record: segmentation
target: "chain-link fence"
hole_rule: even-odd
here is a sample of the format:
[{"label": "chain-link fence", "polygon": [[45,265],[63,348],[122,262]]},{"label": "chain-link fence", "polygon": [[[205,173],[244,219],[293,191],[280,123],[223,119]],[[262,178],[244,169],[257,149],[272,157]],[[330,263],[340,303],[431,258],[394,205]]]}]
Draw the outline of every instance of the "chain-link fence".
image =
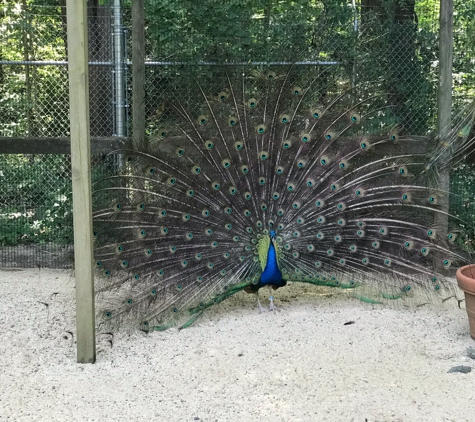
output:
[{"label": "chain-link fence", "polygon": [[[272,63],[302,62],[299,83],[305,86],[319,71],[330,66],[337,70],[332,73],[334,78],[355,85],[377,80],[394,106],[399,126],[408,133],[422,135],[434,129],[436,124],[438,16],[436,10],[427,11],[427,2],[416,5],[415,12],[424,18],[417,20],[409,11],[391,8],[344,6],[330,7],[316,1],[271,2],[260,0],[235,0],[227,2],[179,0],[175,1],[145,0],[146,55],[145,96],[146,134],[154,137],[164,123],[163,108],[173,91],[174,99],[184,102],[192,109],[200,106],[193,103],[197,87],[190,73],[208,85],[207,89],[218,91],[224,77],[223,69],[237,63],[241,66],[268,66]],[[69,156],[56,150],[54,140],[69,137],[66,20],[65,7],[38,5],[33,0],[25,8],[20,1],[3,4],[0,19],[0,139],[6,145],[41,138],[41,148],[21,154],[0,154],[0,258],[3,266],[41,266],[69,267],[72,248],[71,173]],[[130,2],[111,1],[91,6],[88,11],[91,137],[131,137],[131,19]],[[101,154],[93,157],[93,179],[110,170]],[[456,93],[462,105],[471,82],[466,86],[461,83]],[[463,178],[455,177],[451,188],[458,189]],[[459,209],[467,204],[454,204]]]}]

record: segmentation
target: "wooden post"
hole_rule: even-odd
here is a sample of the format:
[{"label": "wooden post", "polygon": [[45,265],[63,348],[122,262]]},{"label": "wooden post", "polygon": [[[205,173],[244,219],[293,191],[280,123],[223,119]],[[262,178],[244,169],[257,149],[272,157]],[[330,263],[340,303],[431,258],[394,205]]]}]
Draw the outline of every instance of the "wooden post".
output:
[{"label": "wooden post", "polygon": [[439,53],[439,72],[438,107],[438,128],[440,136],[444,138],[450,130],[451,122],[452,94],[452,72],[453,50],[453,0],[440,0],[440,30]]},{"label": "wooden post", "polygon": [[75,265],[76,297],[77,353],[77,363],[94,363],[96,358],[95,339],[95,322],[92,235],[92,207],[90,157],[89,104],[88,57],[87,26],[87,0],[67,0],[68,67],[69,75],[71,151],[73,202],[74,243]]},{"label": "wooden post", "polygon": [[145,81],[145,37],[144,30],[145,26],[144,15],[144,0],[133,0],[132,5],[132,85],[133,94],[132,98],[133,116],[133,139],[141,148],[145,147],[145,91],[144,87]]},{"label": "wooden post", "polygon": [[[452,97],[452,72],[453,50],[453,0],[440,0],[440,10],[439,65],[438,104],[438,132],[441,140],[447,137],[451,129]],[[447,200],[443,201],[440,205],[442,213],[436,213],[435,218],[435,222],[436,226],[443,236],[448,232],[448,223],[449,199],[447,194]],[[449,170],[446,169],[439,172],[436,188],[448,193],[450,189],[450,177]],[[440,270],[441,264],[437,262],[436,267]],[[451,157],[445,157],[446,160]]]}]

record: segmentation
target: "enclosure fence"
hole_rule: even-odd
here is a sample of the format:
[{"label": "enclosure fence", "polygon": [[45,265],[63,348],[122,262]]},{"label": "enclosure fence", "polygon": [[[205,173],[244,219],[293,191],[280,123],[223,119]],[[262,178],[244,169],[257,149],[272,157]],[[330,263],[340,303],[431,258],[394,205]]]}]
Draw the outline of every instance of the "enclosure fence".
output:
[{"label": "enclosure fence", "polygon": [[[193,90],[183,73],[185,67],[198,65],[201,73],[214,73],[213,66],[269,66],[288,63],[312,69],[327,66],[339,67],[354,84],[386,78],[392,100],[399,105],[399,113],[409,133],[425,135],[436,127],[437,70],[437,13],[417,23],[412,20],[394,20],[390,27],[378,12],[351,5],[329,16],[313,1],[311,7],[268,10],[257,1],[247,15],[232,3],[226,10],[214,3],[208,14],[195,16],[184,1],[168,2],[146,1],[145,102],[146,135],[154,137],[160,126],[162,109],[170,91],[180,87],[178,100],[193,106]],[[0,22],[0,260],[2,267],[43,267],[68,268],[72,267],[72,224],[71,171],[69,151],[69,96],[68,91],[66,18],[65,7],[37,5],[32,1],[25,9],[20,3],[12,2],[3,6]],[[106,158],[106,153],[119,147],[123,140],[132,137],[131,106],[131,8],[115,0],[90,8],[88,16],[91,138],[93,154],[93,181],[113,172],[117,163]],[[451,188],[454,193],[473,198],[473,169],[468,165],[453,174]],[[462,106],[474,92],[474,80],[464,79],[456,91],[456,105]],[[451,211],[463,218],[472,218],[473,203],[455,200],[451,204]],[[222,20],[223,9],[229,18]]]}]

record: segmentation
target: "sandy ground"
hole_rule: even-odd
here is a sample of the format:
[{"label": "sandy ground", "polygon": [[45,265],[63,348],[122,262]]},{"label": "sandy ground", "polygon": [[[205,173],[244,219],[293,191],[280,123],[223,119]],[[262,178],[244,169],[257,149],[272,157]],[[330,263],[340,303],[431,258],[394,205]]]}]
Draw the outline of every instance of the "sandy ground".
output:
[{"label": "sandy ground", "polygon": [[447,373],[455,365],[475,366],[475,361],[467,357],[466,348],[475,344],[469,335],[466,313],[453,299],[440,306],[430,305],[416,309],[390,309],[364,303],[341,294],[325,293],[311,286],[295,284],[279,290],[275,297],[280,312],[258,314],[252,295],[238,294],[209,311],[190,328],[149,334],[135,333],[98,334],[97,364],[76,364],[74,281],[69,272],[54,270],[0,270],[0,421],[325,421],[475,421],[475,373]]}]

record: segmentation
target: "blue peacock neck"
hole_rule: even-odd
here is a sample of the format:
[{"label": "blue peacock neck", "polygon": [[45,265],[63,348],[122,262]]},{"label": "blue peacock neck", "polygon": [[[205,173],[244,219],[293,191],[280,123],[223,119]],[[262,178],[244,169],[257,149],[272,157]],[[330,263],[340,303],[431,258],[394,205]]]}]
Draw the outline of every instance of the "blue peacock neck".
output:
[{"label": "blue peacock neck", "polygon": [[259,282],[256,287],[258,289],[265,286],[272,286],[276,288],[285,286],[286,282],[282,278],[282,273],[279,267],[277,248],[275,237],[276,237],[275,231],[271,231],[269,236],[262,238],[258,246],[260,262],[263,269]]}]

